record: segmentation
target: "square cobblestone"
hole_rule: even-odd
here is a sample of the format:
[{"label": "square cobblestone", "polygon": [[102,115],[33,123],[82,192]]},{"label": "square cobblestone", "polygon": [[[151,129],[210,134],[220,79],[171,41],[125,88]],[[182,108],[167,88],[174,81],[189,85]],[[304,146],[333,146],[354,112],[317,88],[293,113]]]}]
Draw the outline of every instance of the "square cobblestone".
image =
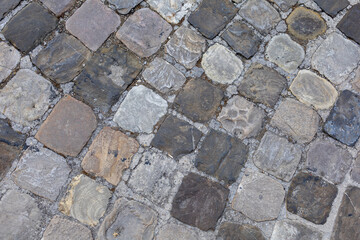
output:
[{"label": "square cobblestone", "polygon": [[21,57],[20,53],[13,47],[4,42],[0,42],[0,82],[4,81],[11,73],[13,71],[20,61],[20,57]]},{"label": "square cobblestone", "polygon": [[75,0],[41,0],[47,8],[48,7],[56,16],[60,16],[61,15],[68,10],[75,4]]},{"label": "square cobblestone", "polygon": [[360,27],[358,23],[359,23],[360,15],[360,3],[355,5],[347,12],[347,13],[339,23],[336,27],[341,31],[348,37],[360,44]]},{"label": "square cobblestone", "polygon": [[339,11],[343,10],[345,8],[349,5],[349,1],[347,0],[314,0],[315,3],[319,5],[319,7],[332,17],[335,17]]},{"label": "square cobblestone", "polygon": [[5,14],[13,9],[19,4],[21,0],[1,0],[0,17],[0,21],[5,15]]}]

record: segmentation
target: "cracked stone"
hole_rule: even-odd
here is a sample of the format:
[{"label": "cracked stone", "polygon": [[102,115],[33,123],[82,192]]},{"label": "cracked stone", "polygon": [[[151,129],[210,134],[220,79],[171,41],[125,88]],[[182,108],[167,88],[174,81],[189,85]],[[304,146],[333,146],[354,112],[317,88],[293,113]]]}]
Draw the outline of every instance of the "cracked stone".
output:
[{"label": "cracked stone", "polygon": [[68,95],[64,97],[57,103],[52,111],[40,128],[35,137],[39,141],[49,148],[61,154],[68,156],[77,156],[88,141],[96,127],[97,123],[96,117],[90,107]]},{"label": "cracked stone", "polygon": [[97,183],[95,181],[84,175],[80,174],[80,175],[74,177],[70,183],[65,197],[59,202],[59,211],[68,216],[70,216],[80,221],[81,223],[86,224],[91,226],[95,226],[99,223],[99,219],[103,216],[106,210],[111,194],[110,190],[104,186]]},{"label": "cracked stone", "polygon": [[216,177],[220,180],[224,180],[226,184],[230,185],[231,184],[236,181],[242,168],[243,168],[247,159],[248,150],[246,146],[238,139],[230,136],[221,132],[218,132],[214,130],[211,130],[204,140],[196,158],[195,165],[199,170]]},{"label": "cracked stone", "polygon": [[274,2],[277,6],[279,6],[281,10],[285,12],[289,10],[292,7],[299,1],[297,0],[270,0],[270,2]]},{"label": "cracked stone", "polygon": [[287,82],[285,78],[276,71],[270,68],[260,64],[253,64],[248,70],[245,74],[243,80],[241,81],[238,89],[240,94],[250,99],[255,102],[264,104],[268,106],[273,108],[277,102],[283,89],[287,86]]},{"label": "cracked stone", "polygon": [[96,137],[92,143],[81,164],[82,168],[88,173],[92,173],[105,179],[110,183],[117,186],[121,179],[124,170],[129,168],[132,158],[137,151],[139,147],[138,143],[135,139],[131,138],[119,131],[115,131],[109,127],[104,127]]},{"label": "cracked stone", "polygon": [[356,44],[351,41],[344,38],[339,34],[334,32],[329,35],[321,44],[315,52],[312,57],[311,62],[312,67],[317,70],[333,83],[337,85],[341,83],[346,80],[349,74],[356,68],[358,63],[360,60],[360,48]]},{"label": "cracked stone", "polygon": [[289,142],[286,138],[280,137],[270,132],[266,132],[262,139],[260,144],[257,150],[254,155],[253,160],[254,164],[259,168],[273,175],[278,178],[288,182],[290,181],[295,172],[300,161],[302,152],[300,147],[296,145]]},{"label": "cracked stone", "polygon": [[349,5],[349,1],[347,0],[314,0],[315,3],[323,10],[332,17],[335,17],[339,11],[343,10],[345,8]]},{"label": "cracked stone", "polygon": [[305,225],[298,222],[287,220],[284,220],[276,222],[271,238],[271,240],[287,239],[296,240],[302,240],[306,239],[311,240],[319,240],[323,239],[321,233]]},{"label": "cracked stone", "polygon": [[124,100],[121,104],[114,117],[114,121],[122,128],[129,131],[136,132],[140,132],[151,133],[154,127],[160,119],[166,114],[168,105],[166,101],[160,96],[154,92],[150,89],[142,85],[140,85],[131,89]]},{"label": "cracked stone", "polygon": [[205,0],[200,3],[200,5],[197,10],[191,13],[188,19],[189,23],[199,30],[206,38],[213,39],[234,17],[238,11],[232,2],[228,1],[218,0]]},{"label": "cracked stone", "polygon": [[289,35],[285,34],[279,34],[271,39],[266,49],[266,53],[265,54],[267,59],[280,67],[284,70],[290,73],[294,73],[303,61],[305,57],[305,52],[303,48],[297,43],[291,39]]},{"label": "cracked stone", "polygon": [[66,239],[87,240],[93,240],[92,235],[90,229],[80,224],[66,219],[58,216],[56,216],[52,218],[52,219],[44,232],[42,240],[61,240]]},{"label": "cracked stone", "polygon": [[1,0],[1,1],[0,5],[1,3],[0,16],[0,20],[5,16],[7,12],[9,12],[13,9],[19,4],[21,0]]},{"label": "cracked stone", "polygon": [[204,231],[211,229],[215,229],[216,224],[223,212],[225,207],[229,192],[229,190],[218,183],[212,181],[195,173],[191,173],[184,177],[179,189],[174,198],[171,213],[173,217],[184,223],[198,228]]},{"label": "cracked stone", "polygon": [[334,138],[347,145],[352,147],[356,143],[360,136],[360,96],[348,90],[345,90],[341,92],[339,97],[325,123],[324,127],[324,131]]},{"label": "cracked stone", "polygon": [[192,230],[194,229],[187,228],[181,225],[171,224],[166,224],[165,226],[160,229],[158,234],[156,238],[156,240],[170,240],[168,239],[177,240],[196,240],[200,239],[200,238],[196,231]]},{"label": "cracked stone", "polygon": [[171,156],[175,158],[185,154],[188,154],[194,151],[202,135],[200,131],[188,123],[173,116],[169,115],[161,125],[150,145],[166,152]]},{"label": "cracked stone", "polygon": [[26,189],[39,196],[55,201],[59,194],[61,189],[66,183],[66,181],[71,170],[64,158],[45,148],[30,150],[29,149],[24,153],[12,175],[14,182],[23,189]]},{"label": "cracked stone", "polygon": [[175,60],[184,66],[188,69],[193,68],[201,57],[203,51],[205,51],[206,45],[206,40],[200,34],[193,30],[186,27],[182,26],[178,29],[177,29],[171,38],[165,46],[166,52],[176,59]]},{"label": "cracked stone", "polygon": [[252,25],[260,32],[263,34],[267,34],[270,30],[276,26],[276,25],[281,19],[279,14],[271,4],[265,0],[249,0],[242,6],[239,12],[240,16],[242,17]]},{"label": "cracked stone", "polygon": [[146,1],[150,6],[153,9],[159,13],[164,19],[173,24],[178,24],[191,8],[195,5],[196,1],[197,0],[146,0]]},{"label": "cracked stone", "polygon": [[34,121],[41,117],[46,112],[54,97],[56,97],[52,84],[44,78],[30,70],[21,69],[16,74],[0,91],[0,112],[11,120],[19,124],[26,126],[32,125]]},{"label": "cracked stone", "polygon": [[9,45],[4,42],[0,42],[0,82],[4,81],[11,73],[19,63],[20,61],[21,56],[19,52],[13,47]]},{"label": "cracked stone", "polygon": [[99,229],[97,236],[97,240],[135,239],[149,240],[153,239],[155,227],[157,224],[157,213],[153,210],[147,206],[141,203],[137,202],[133,200],[128,200],[124,198],[119,198],[115,203],[112,210],[105,218]]},{"label": "cracked stone", "polygon": [[174,104],[176,109],[195,122],[199,122],[203,123],[209,121],[215,114],[224,96],[223,91],[219,88],[202,79],[191,79],[184,87],[180,92],[175,99]]},{"label": "cracked stone", "polygon": [[360,14],[360,4],[357,4],[352,7],[342,19],[337,26],[337,28],[341,31],[348,37],[360,44],[360,28],[358,22],[359,24]]},{"label": "cracked stone", "polygon": [[165,155],[147,152],[143,156],[139,165],[132,171],[132,175],[128,183],[129,187],[134,191],[146,197],[153,202],[158,205],[164,205],[167,201],[168,196],[171,189],[174,184],[174,175],[176,171],[176,164],[175,160],[165,156]]},{"label": "cracked stone", "polygon": [[255,34],[255,32],[242,21],[237,21],[229,27],[223,32],[221,36],[232,48],[235,52],[240,54],[248,59],[252,57],[257,52],[259,47],[261,43],[261,38]]},{"label": "cracked stone", "polygon": [[66,29],[72,34],[85,44],[87,47],[93,51],[96,51],[105,41],[111,33],[115,32],[117,28],[121,22],[119,16],[99,0],[88,0],[82,4],[80,8],[66,21]]},{"label": "cracked stone", "polygon": [[134,54],[118,46],[112,45],[114,46],[100,48],[86,64],[85,68],[75,80],[74,93],[82,98],[88,104],[99,109],[104,113],[108,112],[112,105],[114,105],[119,99],[121,95],[139,74],[142,68],[142,64],[139,58]]},{"label": "cracked stone", "polygon": [[20,240],[37,239],[39,231],[41,227],[42,214],[35,201],[32,197],[27,194],[22,193],[16,190],[8,190],[2,198],[0,202],[0,221],[1,228],[0,229],[0,239],[13,239]]},{"label": "cracked stone", "polygon": [[314,137],[317,131],[319,122],[319,116],[314,110],[295,100],[287,98],[283,101],[275,112],[274,116],[271,121],[271,125],[279,129],[286,134],[290,136],[296,141],[300,143],[306,143],[311,141]]},{"label": "cracked stone", "polygon": [[151,85],[161,92],[163,93],[167,93],[179,90],[185,82],[186,80],[185,76],[178,70],[172,65],[162,59],[157,57],[150,64],[145,70],[142,74],[143,78]]},{"label": "cracked stone", "polygon": [[334,183],[335,184],[341,183],[344,179],[346,174],[350,168],[352,163],[352,157],[347,150],[337,146],[329,141],[319,140],[311,143],[309,149],[307,153],[307,160],[306,165],[308,169]]},{"label": "cracked stone", "polygon": [[334,86],[325,79],[320,77],[316,74],[311,71],[307,70],[299,70],[298,74],[291,84],[290,89],[293,94],[297,97],[299,101],[309,106],[313,106],[317,109],[327,109],[333,106],[338,96],[338,93]]},{"label": "cracked stone", "polygon": [[259,108],[254,104],[248,101],[244,98],[239,96],[234,96],[228,100],[227,105],[223,108],[218,117],[218,119],[224,129],[238,137],[242,139],[250,137],[254,137],[258,135],[262,129],[265,116],[265,114],[263,110]]},{"label": "cracked stone", "polygon": [[168,37],[172,30],[172,26],[159,16],[158,14],[147,8],[143,8],[138,10],[127,19],[116,34],[116,37],[122,41],[129,49],[141,57],[148,57],[156,53],[160,48],[162,44]]},{"label": "cracked stone", "polygon": [[262,233],[260,229],[258,227],[246,224],[242,225],[234,223],[228,222],[226,222],[221,225],[217,236],[217,240],[232,240],[236,239],[245,240],[265,240],[265,238]]},{"label": "cracked stone", "polygon": [[320,177],[311,175],[311,174],[302,172],[296,175],[293,179],[289,188],[286,201],[286,207],[288,211],[316,224],[324,224],[328,217],[331,210],[332,204],[336,196],[338,191],[336,186],[324,180]]},{"label": "cracked stone", "polygon": [[59,17],[61,15],[65,12],[69,10],[70,8],[74,6],[75,2],[75,0],[41,0],[42,3],[52,11],[55,15]]},{"label": "cracked stone", "polygon": [[204,69],[205,73],[209,78],[215,82],[223,84],[230,84],[234,82],[240,75],[243,70],[243,64],[241,60],[227,48],[220,44],[216,43],[207,50],[203,56],[201,63],[203,69]]},{"label": "cracked stone", "polygon": [[49,43],[45,49],[44,49],[35,57],[34,62],[37,67],[48,77],[52,80],[60,84],[68,82],[72,80],[79,74],[83,67],[83,63],[90,58],[90,52],[82,43],[72,36],[64,33],[58,35],[51,41]]},{"label": "cracked stone", "polygon": [[141,0],[108,0],[109,3],[115,6],[116,10],[121,14],[127,14],[135,7],[140,3],[143,1]]}]

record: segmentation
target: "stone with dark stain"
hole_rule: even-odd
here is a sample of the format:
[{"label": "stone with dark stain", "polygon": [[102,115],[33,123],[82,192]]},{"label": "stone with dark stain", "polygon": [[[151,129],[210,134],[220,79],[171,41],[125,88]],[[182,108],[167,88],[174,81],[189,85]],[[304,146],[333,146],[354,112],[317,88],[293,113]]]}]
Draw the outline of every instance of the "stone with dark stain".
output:
[{"label": "stone with dark stain", "polygon": [[244,166],[247,159],[248,150],[247,148],[240,139],[234,138],[229,135],[213,130],[211,130],[204,140],[195,161],[195,165],[199,170],[216,177],[220,180],[224,180],[226,184],[231,184],[235,182],[241,170]]},{"label": "stone with dark stain", "polygon": [[215,229],[216,224],[223,212],[225,207],[229,192],[229,190],[221,185],[206,178],[194,173],[191,173],[184,177],[179,189],[173,201],[171,215],[175,218],[184,223],[198,228],[204,231],[211,229]]},{"label": "stone with dark stain", "polygon": [[157,148],[166,152],[175,158],[181,155],[191,153],[196,147],[202,135],[200,131],[188,123],[175,117],[170,114],[161,125],[159,129],[151,143],[152,146]]},{"label": "stone with dark stain", "polygon": [[212,39],[229,23],[236,14],[238,10],[231,1],[217,0],[205,0],[201,2],[201,3],[198,9],[191,14],[188,19],[189,23],[199,30],[206,38]]},{"label": "stone with dark stain", "polygon": [[332,204],[336,196],[338,191],[336,186],[324,180],[320,177],[311,175],[311,174],[302,172],[294,177],[289,188],[287,197],[286,202],[286,206],[288,211],[301,217],[316,224],[324,224],[328,217],[331,210]]},{"label": "stone with dark stain", "polygon": [[175,99],[174,103],[177,110],[192,120],[196,122],[206,122],[212,118],[215,114],[219,106],[224,95],[223,91],[206,81],[201,79],[191,79],[185,86]]},{"label": "stone with dark stain", "polygon": [[349,5],[349,1],[347,0],[314,0],[314,2],[318,4],[321,9],[322,9],[328,14],[332,17],[335,17],[339,11],[343,10],[345,8]]},{"label": "stone with dark stain", "polygon": [[9,125],[6,121],[1,119],[0,122],[0,180],[2,179],[8,170],[11,166],[13,161],[17,158],[22,149],[23,149],[25,140],[25,136],[14,131]]},{"label": "stone with dark stain", "polygon": [[360,24],[359,26],[360,18],[360,3],[353,6],[342,19],[337,26],[337,28],[341,31],[348,37],[360,44]]},{"label": "stone with dark stain", "polygon": [[237,21],[222,33],[221,37],[238,53],[248,59],[252,57],[258,50],[259,47],[261,43],[261,41],[260,37],[256,35],[254,31],[243,22],[241,21]]},{"label": "stone with dark stain", "polygon": [[359,239],[360,234],[360,230],[359,226],[360,222],[360,188],[354,187],[349,187],[344,194],[342,200],[337,216],[332,235],[331,240],[346,239],[352,240]]},{"label": "stone with dark stain", "polygon": [[234,223],[228,222],[226,222],[221,225],[216,239],[219,240],[237,240],[235,239],[244,240],[265,240],[265,238],[262,233],[260,229],[258,227],[246,224],[242,225]]},{"label": "stone with dark stain", "polygon": [[28,5],[17,13],[6,25],[2,31],[3,34],[7,40],[8,40],[20,50],[23,52],[27,53],[39,44],[47,34],[54,30],[57,24],[57,18],[50,14],[47,10],[37,3],[33,2]]},{"label": "stone with dark stain", "polygon": [[0,0],[0,7],[1,5],[0,12],[0,21],[5,15],[5,14],[13,9],[19,4],[21,0]]},{"label": "stone with dark stain", "polygon": [[360,136],[360,96],[348,90],[344,90],[340,95],[325,123],[324,130],[331,136],[341,142],[349,146],[354,146],[358,140]]},{"label": "stone with dark stain", "polygon": [[111,106],[117,102],[122,92],[128,87],[141,71],[142,67],[141,61],[132,53],[118,46],[113,46],[109,47],[104,47],[98,50],[88,62],[85,68],[75,80],[74,93],[79,96],[88,104],[99,109],[104,113],[108,111],[111,107]]},{"label": "stone with dark stain", "polygon": [[83,63],[90,58],[91,52],[78,40],[74,37],[70,35],[64,33],[57,36],[35,57],[34,62],[37,67],[47,76],[54,81],[60,84],[68,82],[72,80],[79,74],[83,67]]}]

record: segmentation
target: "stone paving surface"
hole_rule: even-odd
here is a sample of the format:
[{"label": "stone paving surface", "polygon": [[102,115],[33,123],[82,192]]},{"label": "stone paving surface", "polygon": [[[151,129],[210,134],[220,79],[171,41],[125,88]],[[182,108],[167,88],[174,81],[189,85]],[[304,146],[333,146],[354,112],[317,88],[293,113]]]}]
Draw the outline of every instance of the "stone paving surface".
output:
[{"label": "stone paving surface", "polygon": [[360,0],[0,0],[0,240],[136,240],[360,240]]}]

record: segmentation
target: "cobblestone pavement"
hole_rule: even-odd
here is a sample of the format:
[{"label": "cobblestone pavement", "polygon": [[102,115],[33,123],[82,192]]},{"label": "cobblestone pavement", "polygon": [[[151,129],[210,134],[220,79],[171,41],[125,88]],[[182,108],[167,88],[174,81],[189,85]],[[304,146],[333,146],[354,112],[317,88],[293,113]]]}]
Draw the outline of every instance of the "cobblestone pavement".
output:
[{"label": "cobblestone pavement", "polygon": [[240,240],[360,240],[360,38],[360,0],[48,0],[0,0],[0,239],[9,240],[76,240],[105,239],[210,240],[215,239]]}]

